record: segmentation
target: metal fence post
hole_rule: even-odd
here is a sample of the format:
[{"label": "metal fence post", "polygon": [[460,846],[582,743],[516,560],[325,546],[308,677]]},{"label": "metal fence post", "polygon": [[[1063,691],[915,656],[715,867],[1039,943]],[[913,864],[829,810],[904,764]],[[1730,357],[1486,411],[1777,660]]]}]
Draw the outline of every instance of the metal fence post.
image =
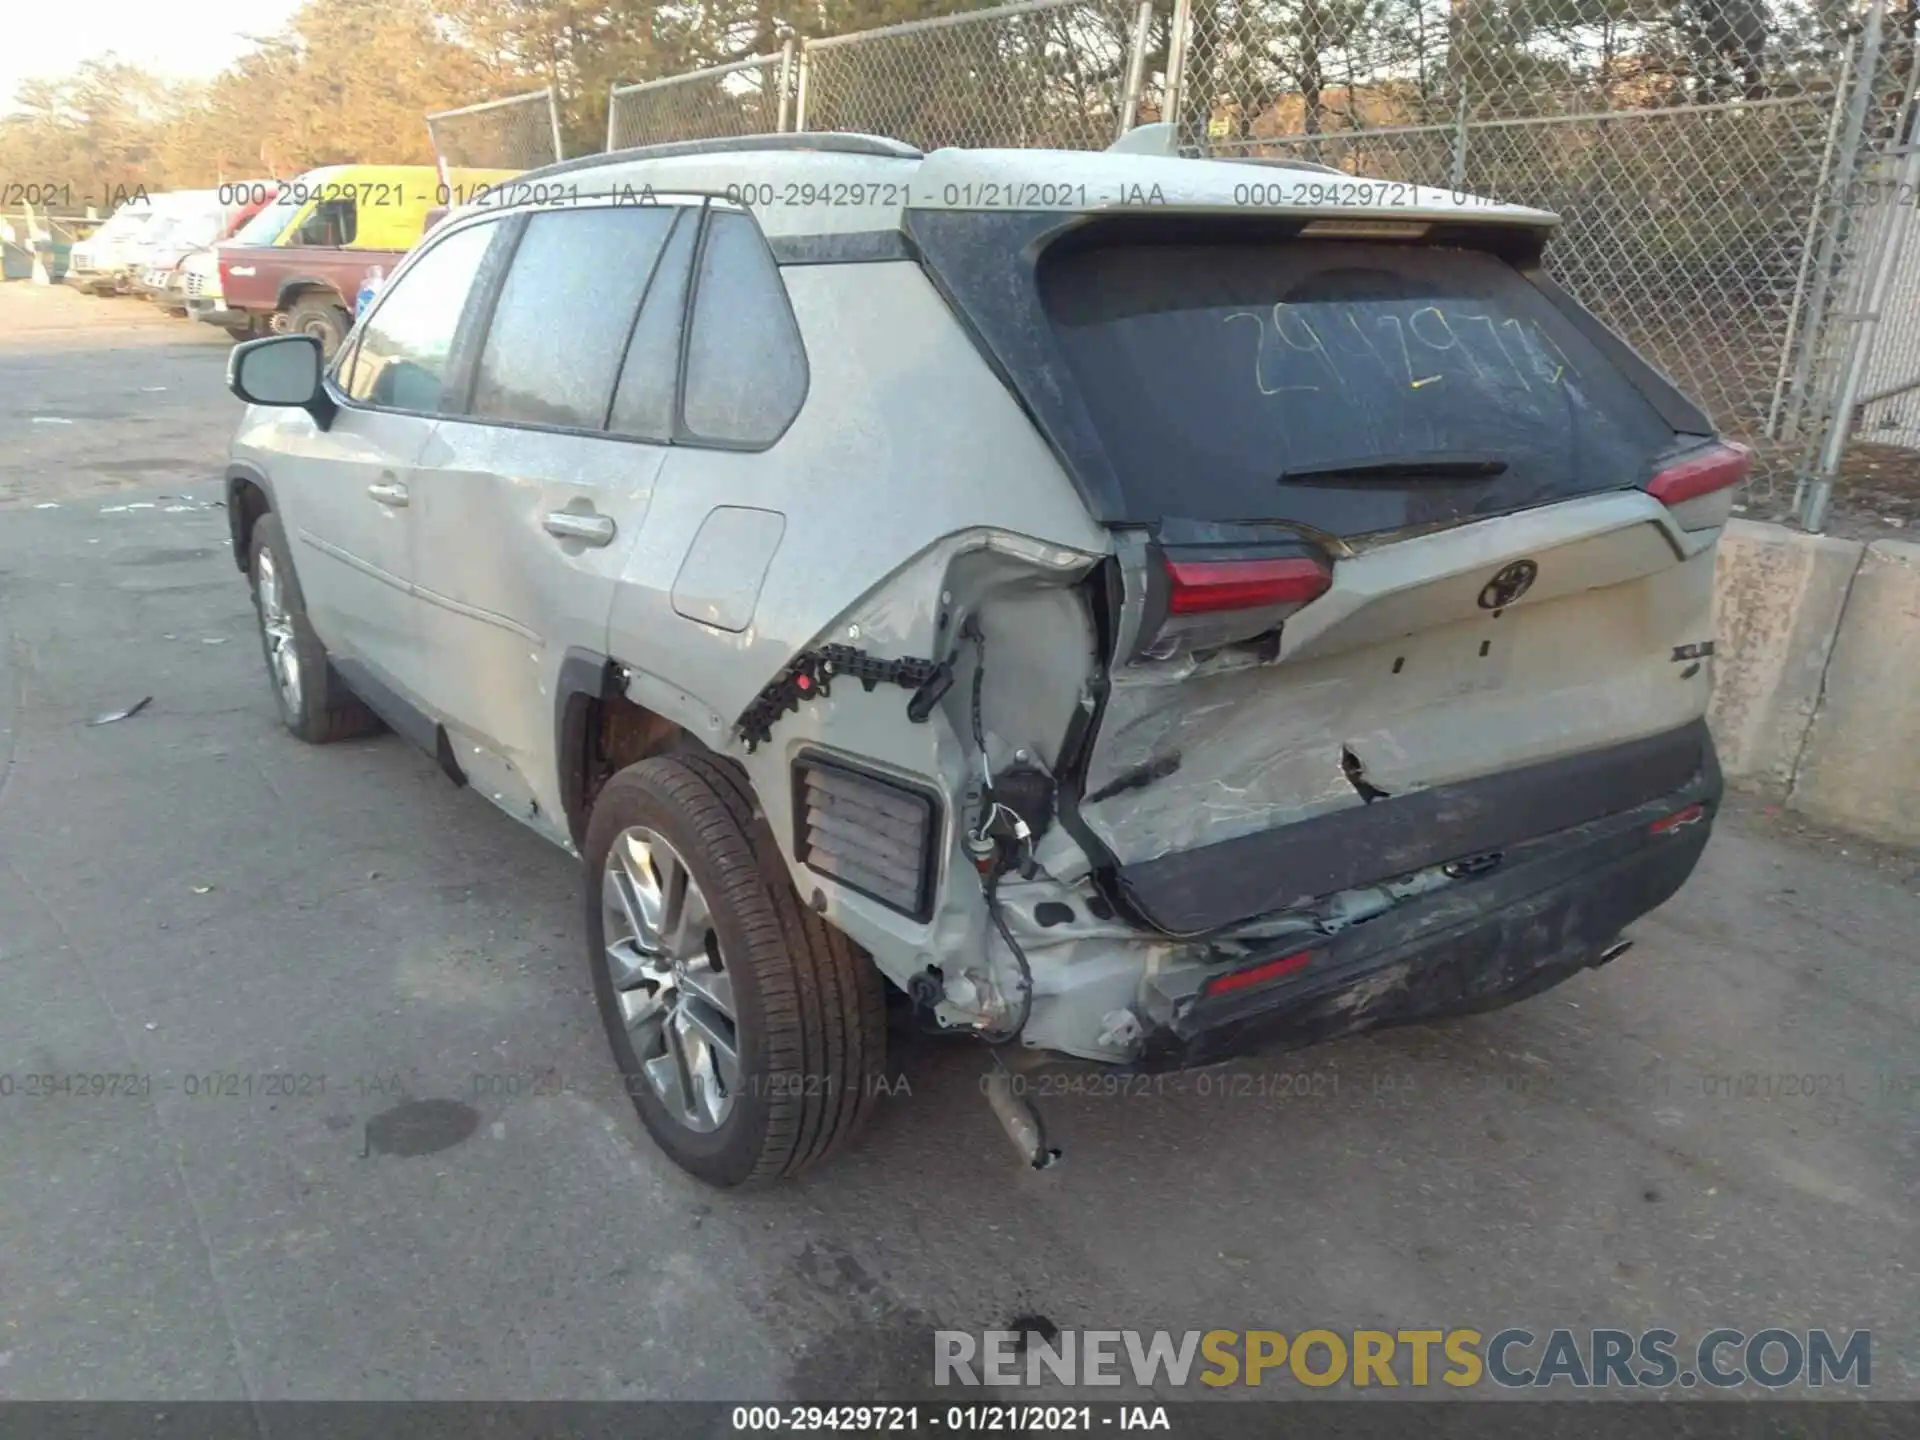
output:
[{"label": "metal fence post", "polygon": [[428,113],[426,120],[429,136],[430,147],[434,154],[434,165],[437,173],[440,194],[445,195],[450,193],[450,175],[439,135],[435,127],[435,116]]},{"label": "metal fence post", "polygon": [[779,92],[777,127],[779,132],[786,133],[790,116],[795,59],[796,42],[794,37],[788,36],[783,43],[777,81]]},{"label": "metal fence post", "polygon": [[1888,196],[1886,222],[1879,236],[1871,276],[1850,341],[1845,369],[1821,451],[1818,468],[1807,492],[1801,523],[1805,530],[1818,534],[1823,527],[1835,477],[1852,434],[1855,411],[1860,405],[1860,395],[1887,300],[1887,294],[1909,233],[1913,205],[1901,203],[1901,196],[1912,196],[1915,182],[1920,179],[1920,153],[1910,149],[1901,161],[1897,183]]},{"label": "metal fence post", "polygon": [[1141,88],[1144,81],[1146,54],[1150,39],[1153,10],[1152,0],[1141,0],[1136,17],[1124,89],[1119,107],[1116,142],[1136,125]]},{"label": "metal fence post", "polygon": [[795,91],[793,131],[797,133],[807,131],[808,90],[812,51],[810,43],[803,39],[799,50]]},{"label": "metal fence post", "polygon": [[1456,196],[1466,193],[1466,170],[1468,139],[1468,120],[1469,108],[1466,84],[1463,76],[1457,105],[1451,169],[1451,189]]},{"label": "metal fence post", "polygon": [[[1769,439],[1781,438],[1780,411],[1788,394],[1789,372],[1796,360],[1795,343],[1799,334],[1802,308],[1807,302],[1815,254],[1821,248],[1817,238],[1822,234],[1823,202],[1833,164],[1844,107],[1836,103],[1823,147],[1814,189],[1814,203],[1810,208],[1806,236],[1787,318],[1773,395],[1763,433]],[[1842,58],[1837,94],[1848,94],[1857,47],[1850,46]],[[1803,385],[1805,377],[1796,370],[1792,379],[1795,386]]]},{"label": "metal fence post", "polygon": [[565,159],[562,131],[557,101],[557,90],[550,86],[547,92],[550,124],[556,163]]},{"label": "metal fence post", "polygon": [[[1815,267],[1814,283],[1808,302],[1804,333],[1806,340],[1795,366],[1788,408],[1781,429],[1785,438],[1795,437],[1802,419],[1816,353],[1821,348],[1827,305],[1839,265],[1838,246],[1846,228],[1849,192],[1853,189],[1858,153],[1862,144],[1875,83],[1881,45],[1885,0],[1873,0],[1857,53],[1852,94],[1847,97],[1847,117],[1839,154],[1830,177],[1833,203]],[[1795,507],[1801,503],[1803,485],[1796,485]]]},{"label": "metal fence post", "polygon": [[606,136],[603,149],[605,153],[613,153],[617,150],[616,139],[616,128],[619,100],[621,88],[617,82],[610,87],[608,98]]},{"label": "metal fence post", "polygon": [[1185,71],[1190,37],[1193,24],[1192,0],[1175,0],[1169,31],[1169,51],[1166,75],[1165,99],[1166,113],[1162,118],[1175,124],[1177,136],[1183,124],[1183,114]]}]

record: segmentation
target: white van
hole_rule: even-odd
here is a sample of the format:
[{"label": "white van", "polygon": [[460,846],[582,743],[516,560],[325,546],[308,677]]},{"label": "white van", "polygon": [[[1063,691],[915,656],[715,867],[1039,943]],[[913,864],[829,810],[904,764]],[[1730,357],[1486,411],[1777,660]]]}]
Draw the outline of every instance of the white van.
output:
[{"label": "white van", "polygon": [[[160,193],[128,200],[91,238],[74,248],[67,280],[94,293],[129,293],[155,251],[177,234],[189,236],[208,230],[217,235],[222,227],[225,208],[217,191],[211,189]],[[181,254],[206,242],[192,239],[180,246]]]},{"label": "white van", "polygon": [[225,185],[216,190],[181,192],[176,205],[162,212],[129,249],[127,288],[184,317],[187,313],[184,264],[188,257],[227,238],[250,208],[244,201],[259,186]]},{"label": "white van", "polygon": [[153,222],[158,212],[157,197],[140,196],[124,201],[92,235],[71,247],[65,282],[90,293],[112,293],[118,290],[126,267],[125,252]]}]

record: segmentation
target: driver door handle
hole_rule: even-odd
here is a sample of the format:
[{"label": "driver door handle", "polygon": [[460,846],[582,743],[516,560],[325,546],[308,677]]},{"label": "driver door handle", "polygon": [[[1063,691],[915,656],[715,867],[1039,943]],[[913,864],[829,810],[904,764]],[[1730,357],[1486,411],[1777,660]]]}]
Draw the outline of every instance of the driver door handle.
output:
[{"label": "driver door handle", "polygon": [[563,510],[551,512],[545,517],[544,528],[551,535],[557,538],[576,541],[592,546],[601,547],[608,545],[614,539],[616,527],[612,518],[596,513],[583,513]]},{"label": "driver door handle", "polygon": [[409,504],[409,493],[407,487],[395,480],[389,478],[368,485],[367,490],[368,495],[380,504],[395,508],[403,508]]}]

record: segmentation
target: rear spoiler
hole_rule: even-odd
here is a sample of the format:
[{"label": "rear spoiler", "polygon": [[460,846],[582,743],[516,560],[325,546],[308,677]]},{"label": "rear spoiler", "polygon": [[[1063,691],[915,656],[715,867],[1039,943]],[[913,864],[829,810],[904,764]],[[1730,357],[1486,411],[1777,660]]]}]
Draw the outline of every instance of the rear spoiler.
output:
[{"label": "rear spoiler", "polygon": [[[1107,148],[1105,153],[1185,159],[1343,177],[1359,184],[1400,184],[1365,175],[1354,175],[1333,166],[1286,156],[1241,154],[1211,155],[1183,153],[1178,126],[1164,122],[1135,127]],[[1397,205],[1387,220],[1416,221],[1442,226],[1454,233],[1441,237],[1450,242],[1465,234],[1487,230],[1549,230],[1558,226],[1560,218],[1552,212],[1538,211],[1528,216],[1417,212]],[[1337,219],[1350,214],[1346,207],[1328,212],[1324,219]]]}]

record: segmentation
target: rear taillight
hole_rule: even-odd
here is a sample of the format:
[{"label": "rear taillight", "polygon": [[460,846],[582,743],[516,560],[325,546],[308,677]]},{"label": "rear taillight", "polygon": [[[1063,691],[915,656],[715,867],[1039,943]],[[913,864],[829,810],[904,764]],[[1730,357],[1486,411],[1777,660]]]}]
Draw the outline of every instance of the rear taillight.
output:
[{"label": "rear taillight", "polygon": [[1674,813],[1652,823],[1649,827],[1650,833],[1656,835],[1666,835],[1700,822],[1706,817],[1706,809],[1702,803],[1693,803]]},{"label": "rear taillight", "polygon": [[1196,558],[1159,554],[1152,563],[1158,567],[1149,577],[1149,599],[1135,659],[1167,660],[1183,653],[1216,649],[1276,633],[1283,621],[1331,588],[1332,564],[1318,555],[1305,555],[1223,558]]},{"label": "rear taillight", "polygon": [[1202,995],[1213,996],[1253,988],[1304,969],[1314,959],[1315,951],[1302,951],[1278,959],[1262,962],[1246,968],[1213,977],[1202,985]]},{"label": "rear taillight", "polygon": [[1667,506],[1683,529],[1700,529],[1722,524],[1731,515],[1732,491],[1749,475],[1753,452],[1741,444],[1717,442],[1658,472],[1646,485],[1647,492]]},{"label": "rear taillight", "polygon": [[1214,561],[1164,561],[1170,584],[1168,609],[1172,615],[1192,615],[1288,606],[1296,609],[1323,594],[1331,584],[1331,569],[1319,561],[1303,558]]}]

